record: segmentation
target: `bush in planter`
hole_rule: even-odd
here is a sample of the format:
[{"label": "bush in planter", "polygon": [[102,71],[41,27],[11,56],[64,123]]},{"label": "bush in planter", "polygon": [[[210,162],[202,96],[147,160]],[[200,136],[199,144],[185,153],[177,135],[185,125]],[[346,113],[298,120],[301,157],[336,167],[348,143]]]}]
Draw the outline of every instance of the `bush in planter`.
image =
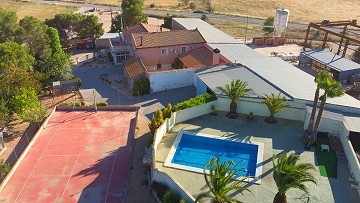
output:
[{"label": "bush in planter", "polygon": [[180,202],[181,198],[174,192],[170,189],[165,193],[165,194],[162,199],[162,202],[165,203],[175,203]]},{"label": "bush in planter", "polygon": [[168,107],[164,107],[163,112],[163,118],[166,118],[164,119],[169,118],[171,117],[172,108],[173,108],[171,104],[169,102],[167,106]]},{"label": "bush in planter", "polygon": [[141,78],[141,79],[135,82],[133,86],[133,94],[136,95],[140,96],[145,94],[149,94],[150,92],[150,82],[148,78]]},{"label": "bush in planter", "polygon": [[206,93],[205,93],[185,101],[181,102],[177,104],[173,107],[173,111],[177,111],[193,107],[200,105],[216,100],[216,96],[212,94]]},{"label": "bush in planter", "polygon": [[108,106],[108,103],[106,102],[97,102],[96,105],[99,106]]}]

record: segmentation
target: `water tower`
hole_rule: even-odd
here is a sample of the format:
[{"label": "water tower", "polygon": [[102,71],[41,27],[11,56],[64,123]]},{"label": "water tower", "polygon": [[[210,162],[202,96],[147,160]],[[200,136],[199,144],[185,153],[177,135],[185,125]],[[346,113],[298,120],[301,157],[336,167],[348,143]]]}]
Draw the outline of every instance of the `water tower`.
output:
[{"label": "water tower", "polygon": [[274,36],[277,37],[281,37],[282,34],[286,28],[288,23],[289,15],[289,10],[287,9],[281,8],[283,9],[277,9],[276,12],[274,23]]}]

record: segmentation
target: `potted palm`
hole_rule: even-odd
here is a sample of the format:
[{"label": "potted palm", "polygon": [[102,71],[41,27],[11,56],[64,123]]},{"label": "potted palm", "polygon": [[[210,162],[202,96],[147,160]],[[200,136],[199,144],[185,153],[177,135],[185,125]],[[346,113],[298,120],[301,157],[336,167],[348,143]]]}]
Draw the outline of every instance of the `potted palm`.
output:
[{"label": "potted palm", "polygon": [[294,188],[299,189],[303,191],[307,194],[309,193],[307,186],[304,184],[307,182],[311,182],[317,184],[315,177],[308,171],[312,170],[316,170],[313,164],[307,163],[298,164],[299,156],[293,153],[288,156],[284,152],[277,160],[277,164],[275,164],[275,154],[272,159],[273,167],[273,178],[276,184],[278,191],[274,198],[273,203],[287,203],[286,193],[289,189]]},{"label": "potted palm", "polygon": [[240,97],[249,96],[247,93],[253,89],[247,88],[247,83],[240,80],[232,80],[231,82],[226,84],[225,87],[226,88],[219,86],[216,88],[219,90],[231,99],[230,107],[230,111],[227,115],[227,117],[233,119],[238,117],[237,112],[236,114],[237,106],[237,101]]},{"label": "potted palm", "polygon": [[278,122],[275,118],[274,115],[282,110],[287,107],[291,107],[290,105],[285,102],[286,101],[285,97],[281,97],[280,92],[276,97],[273,92],[271,95],[267,95],[267,94],[264,95],[264,99],[261,103],[265,104],[266,105],[268,109],[270,114],[264,121],[270,124],[274,124]]},{"label": "potted palm", "polygon": [[[245,177],[237,180],[231,181],[236,174],[239,169],[235,169],[237,165],[231,160],[226,162],[221,163],[219,158],[213,157],[210,161],[206,163],[203,170],[204,176],[206,183],[210,190],[210,192],[204,193],[199,194],[194,203],[196,203],[205,198],[212,198],[214,203],[237,202],[242,202],[230,196],[228,193],[233,190],[241,193],[245,190],[251,192],[250,190],[244,187],[244,183]],[[205,172],[209,166],[209,173]]]}]

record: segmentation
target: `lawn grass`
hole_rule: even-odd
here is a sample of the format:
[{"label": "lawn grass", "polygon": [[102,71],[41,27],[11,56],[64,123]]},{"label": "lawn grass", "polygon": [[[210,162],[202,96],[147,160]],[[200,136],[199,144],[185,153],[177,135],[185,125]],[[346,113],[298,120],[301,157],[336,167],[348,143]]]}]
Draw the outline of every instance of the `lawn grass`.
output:
[{"label": "lawn grass", "polygon": [[47,18],[51,18],[60,13],[71,13],[75,12],[78,8],[79,7],[71,6],[67,6],[51,4],[43,3],[39,3],[23,1],[5,0],[0,0],[0,7],[1,7],[7,10],[11,10],[16,12],[18,17],[18,19],[20,19],[26,16],[33,16],[41,20],[45,20]]},{"label": "lawn grass", "polygon": [[[286,8],[290,10],[290,21],[292,22],[305,23],[322,21],[324,19],[336,20],[351,19],[356,19],[360,20],[360,0],[305,0],[301,1],[291,0],[233,0],[211,0],[211,1],[216,13],[246,16],[255,17],[264,19],[270,16],[274,16],[276,8]],[[189,6],[181,4],[182,0],[145,0],[144,7],[149,10],[149,4],[156,4],[153,9],[170,10],[175,10],[192,11]],[[119,5],[118,0],[67,0],[70,1],[76,1],[88,3]],[[188,2],[192,2],[196,4],[196,10],[203,9],[201,10],[206,10],[205,0],[192,0]]]},{"label": "lawn grass", "polygon": [[337,178],[336,170],[337,166],[337,157],[335,151],[331,150],[329,152],[323,151],[321,151],[321,144],[326,144],[330,146],[329,140],[327,138],[323,137],[318,137],[318,145],[315,147],[317,160],[321,176],[333,178]]}]

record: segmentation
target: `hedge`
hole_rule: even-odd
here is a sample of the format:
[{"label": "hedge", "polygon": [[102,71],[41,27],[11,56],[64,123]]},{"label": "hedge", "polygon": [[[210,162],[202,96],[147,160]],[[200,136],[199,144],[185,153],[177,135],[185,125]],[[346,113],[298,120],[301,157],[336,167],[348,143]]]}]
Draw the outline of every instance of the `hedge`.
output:
[{"label": "hedge", "polygon": [[191,98],[185,101],[181,102],[177,104],[173,107],[173,111],[178,111],[189,108],[201,105],[212,101],[216,100],[216,96],[212,94],[206,93],[204,94],[202,94],[193,98]]}]

